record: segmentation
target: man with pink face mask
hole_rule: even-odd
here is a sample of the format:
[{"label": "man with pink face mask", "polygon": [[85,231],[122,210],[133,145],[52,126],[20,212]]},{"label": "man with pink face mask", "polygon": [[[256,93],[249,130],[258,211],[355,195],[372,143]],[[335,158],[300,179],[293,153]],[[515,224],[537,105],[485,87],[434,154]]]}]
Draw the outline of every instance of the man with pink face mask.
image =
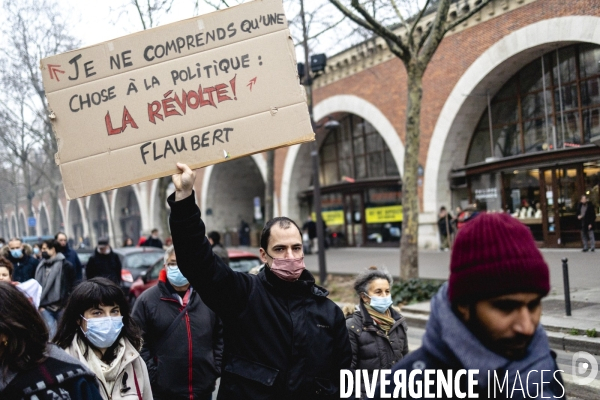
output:
[{"label": "man with pink face mask", "polygon": [[198,292],[203,300],[223,321],[224,352],[218,400],[243,400],[247,399],[282,400],[339,399],[340,369],[349,369],[352,355],[343,313],[337,305],[327,298],[328,292],[315,284],[314,278],[304,267],[301,231],[293,221],[284,217],[278,217],[266,223],[261,236],[260,255],[266,267],[257,275],[235,272],[224,264],[220,258],[214,255],[205,234],[206,229],[195,201],[193,189],[195,174],[186,164],[176,164],[182,172],[173,176],[176,192],[167,199],[171,208],[170,226],[180,270]]}]

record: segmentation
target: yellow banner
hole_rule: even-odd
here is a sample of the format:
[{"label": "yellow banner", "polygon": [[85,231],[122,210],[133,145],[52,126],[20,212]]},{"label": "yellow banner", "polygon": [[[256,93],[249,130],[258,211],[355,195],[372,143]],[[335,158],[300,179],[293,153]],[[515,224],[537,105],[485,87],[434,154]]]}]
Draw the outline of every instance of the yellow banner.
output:
[{"label": "yellow banner", "polygon": [[402,205],[398,205],[394,206],[389,206],[366,208],[365,211],[365,218],[367,224],[379,223],[394,222],[401,222],[403,219],[403,212]]},{"label": "yellow banner", "polygon": [[[322,211],[322,218],[327,226],[344,225],[344,214],[343,210],[335,210],[331,211]],[[316,221],[316,213],[312,212],[311,215],[314,221]]]}]

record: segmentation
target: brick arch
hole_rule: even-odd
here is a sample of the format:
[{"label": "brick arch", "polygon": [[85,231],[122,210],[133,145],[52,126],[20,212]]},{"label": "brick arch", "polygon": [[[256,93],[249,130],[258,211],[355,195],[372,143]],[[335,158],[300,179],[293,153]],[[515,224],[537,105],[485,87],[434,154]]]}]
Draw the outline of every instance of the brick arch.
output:
[{"label": "brick arch", "polygon": [[[319,121],[328,115],[338,112],[347,112],[361,117],[372,125],[378,132],[384,140],[390,150],[395,161],[401,176],[403,176],[404,156],[404,147],[397,132],[392,124],[384,114],[375,106],[371,103],[355,95],[336,95],[327,98],[315,105],[313,112],[315,121]],[[307,146],[306,144],[293,146],[289,148],[286,156],[282,177],[281,190],[281,215],[289,216],[291,211],[289,207],[289,200],[291,187],[295,185],[291,181],[295,163],[302,146]]]},{"label": "brick arch", "polygon": [[502,38],[479,56],[461,77],[446,100],[435,126],[428,150],[425,168],[423,201],[424,213],[434,213],[443,204],[450,204],[451,198],[447,172],[453,168],[463,166],[469,146],[463,144],[468,143],[478,121],[487,104],[482,98],[488,92],[491,96],[498,91],[506,81],[528,63],[553,49],[577,42],[586,42],[600,44],[600,31],[595,28],[600,25],[600,18],[591,16],[566,16],[537,22],[522,28]]}]

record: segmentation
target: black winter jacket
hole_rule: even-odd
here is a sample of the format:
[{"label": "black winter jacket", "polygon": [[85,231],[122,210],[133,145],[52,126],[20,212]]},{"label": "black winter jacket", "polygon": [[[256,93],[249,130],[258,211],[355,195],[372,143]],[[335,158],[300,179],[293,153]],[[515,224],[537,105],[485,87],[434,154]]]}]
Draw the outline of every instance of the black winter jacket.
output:
[{"label": "black winter jacket", "polygon": [[[143,331],[143,346],[140,353],[148,368],[154,399],[189,399],[208,395],[214,390],[216,381],[220,374],[223,348],[222,326],[216,314],[207,307],[195,290],[191,291],[187,312],[166,340],[161,339],[183,307],[175,296],[175,291],[165,278],[165,274],[161,274],[158,284],[142,293],[135,303],[132,315]],[[160,349],[155,346],[161,344]]]},{"label": "black winter jacket", "polygon": [[87,279],[91,279],[95,277],[104,277],[119,285],[121,284],[121,277],[122,265],[119,256],[111,250],[109,254],[105,254],[99,253],[97,249],[96,249],[93,256],[89,258],[86,268],[86,275]]},{"label": "black winter jacket", "polygon": [[353,352],[351,369],[366,369],[371,371],[377,369],[390,369],[396,362],[400,360],[408,353],[407,328],[405,318],[398,313],[392,308],[390,308],[392,317],[396,321],[390,330],[388,335],[375,323],[361,301],[359,308],[346,321]]},{"label": "black winter jacket", "polygon": [[13,277],[13,281],[24,282],[30,279],[34,278],[36,269],[40,261],[34,257],[24,254],[22,258],[18,259],[13,258],[9,251],[6,257],[12,263],[14,267]]},{"label": "black winter jacket", "polygon": [[82,273],[83,267],[79,259],[77,252],[74,250],[68,245],[62,249],[61,252],[65,257],[66,260],[74,267],[76,283],[80,282],[83,277]]},{"label": "black winter jacket", "polygon": [[339,399],[340,370],[350,368],[351,350],[344,318],[341,309],[327,297],[328,291],[315,285],[313,276],[305,270],[297,282],[286,282],[278,278],[267,269],[254,276],[233,271],[214,255],[205,234],[205,228],[193,195],[175,203],[173,194],[168,198],[171,208],[170,225],[179,267],[208,306],[216,312],[224,323],[224,344],[223,369],[218,396],[218,400],[288,400]]},{"label": "black winter jacket", "polygon": [[145,247],[150,247],[163,248],[163,244],[161,240],[157,238],[156,239],[151,236],[149,236],[143,244],[142,246]]},{"label": "black winter jacket", "polygon": [[[591,201],[587,201],[587,206],[586,211],[584,217],[580,221],[582,229],[587,231],[589,225],[592,225],[592,230],[594,230],[596,217],[595,206]],[[577,216],[581,215],[581,209],[583,204],[580,202],[577,206]]]}]

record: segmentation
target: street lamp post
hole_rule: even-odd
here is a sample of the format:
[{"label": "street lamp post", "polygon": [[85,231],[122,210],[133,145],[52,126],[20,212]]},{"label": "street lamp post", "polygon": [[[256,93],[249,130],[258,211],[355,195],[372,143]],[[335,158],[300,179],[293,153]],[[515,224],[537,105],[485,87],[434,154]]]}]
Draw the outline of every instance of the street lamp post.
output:
[{"label": "street lamp post", "polygon": [[[318,259],[320,284],[325,286],[327,279],[327,273],[325,257],[325,245],[323,223],[321,208],[321,196],[319,176],[319,162],[318,147],[316,139],[311,143],[311,153],[313,172],[313,203],[316,217],[318,248]],[[313,104],[312,87],[313,79],[311,75],[311,64],[309,63],[308,38],[304,9],[304,0],[300,0],[303,35],[303,43],[305,64],[305,68],[304,84],[306,88],[309,113],[312,127],[315,131],[315,124],[313,116]]]}]

